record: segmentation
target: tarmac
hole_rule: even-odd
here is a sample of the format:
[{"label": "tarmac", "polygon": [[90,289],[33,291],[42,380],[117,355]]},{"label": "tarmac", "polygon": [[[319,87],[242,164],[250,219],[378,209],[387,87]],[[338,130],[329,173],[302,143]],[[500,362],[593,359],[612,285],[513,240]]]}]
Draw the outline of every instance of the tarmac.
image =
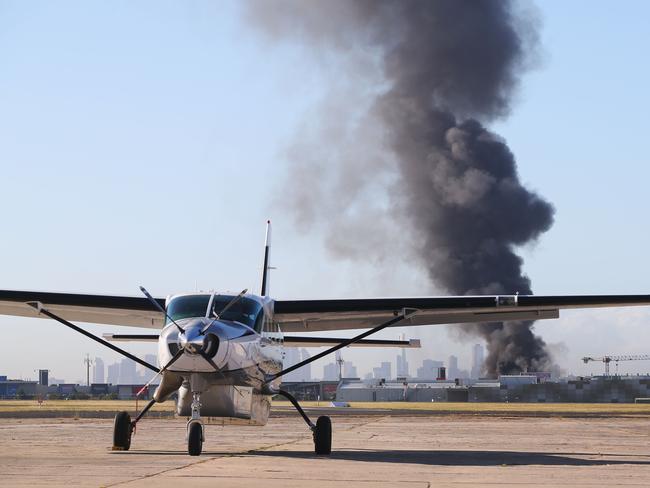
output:
[{"label": "tarmac", "polygon": [[186,455],[185,422],[181,419],[146,418],[139,424],[130,451],[111,451],[112,421],[108,419],[67,419],[46,418],[0,419],[0,486],[29,486],[222,487],[354,487],[565,486],[648,486],[650,478],[650,417],[589,418],[428,415],[379,411],[344,414],[333,416],[333,452],[331,456],[315,456],[310,431],[296,414],[277,412],[266,427],[207,424],[203,454],[199,458]]}]

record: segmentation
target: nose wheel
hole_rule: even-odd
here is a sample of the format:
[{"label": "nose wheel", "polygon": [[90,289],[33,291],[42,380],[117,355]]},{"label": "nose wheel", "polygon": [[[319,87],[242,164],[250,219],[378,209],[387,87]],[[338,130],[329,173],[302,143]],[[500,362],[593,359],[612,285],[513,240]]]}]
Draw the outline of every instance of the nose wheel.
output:
[{"label": "nose wheel", "polygon": [[190,421],[187,428],[188,430],[187,434],[188,444],[188,454],[191,456],[198,456],[202,453],[203,435],[203,427],[201,423],[197,421]]}]

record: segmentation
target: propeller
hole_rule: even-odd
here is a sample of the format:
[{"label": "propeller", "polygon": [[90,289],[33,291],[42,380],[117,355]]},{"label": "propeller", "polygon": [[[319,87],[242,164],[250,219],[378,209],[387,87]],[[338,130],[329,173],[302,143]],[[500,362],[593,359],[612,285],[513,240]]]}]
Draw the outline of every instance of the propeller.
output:
[{"label": "propeller", "polygon": [[[188,352],[197,353],[205,359],[215,370],[217,372],[221,374],[218,367],[211,358],[217,353],[219,345],[219,340],[217,336],[213,334],[208,334],[204,339],[203,346],[197,350],[190,350]],[[182,345],[166,365],[159,370],[154,377],[149,380],[136,394],[138,398],[151,384],[180,358],[186,350],[187,344],[186,345]]]},{"label": "propeller", "polygon": [[[177,360],[181,357],[184,352],[198,354],[212,366],[216,372],[220,372],[218,367],[212,359],[218,350],[219,344],[219,340],[217,336],[213,334],[209,334],[204,337],[203,344],[197,348],[190,340],[182,345],[172,358],[141,390],[138,395]],[[171,322],[176,326],[179,332],[187,337],[186,332],[179,324],[170,317],[166,311],[150,293],[143,287],[143,286],[139,286],[140,290],[155,307]],[[244,289],[240,294],[233,298],[222,310],[220,314],[215,314],[217,321],[221,315],[241,299],[248,290]],[[200,335],[204,335],[211,324],[209,321],[200,331]],[[214,294],[209,303],[212,304],[214,298]]]},{"label": "propeller", "polygon": [[156,299],[152,297],[148,291],[142,286],[139,287],[143,293],[158,310],[164,314],[166,318],[174,324],[178,329],[180,334],[184,334],[184,329],[179,325],[169,316],[164,308],[160,305]]},{"label": "propeller", "polygon": [[[205,334],[212,323],[210,320],[201,330],[199,334],[205,336],[202,345],[198,347],[190,341],[183,344],[172,358],[138,393],[138,395],[143,391],[160,375],[165,371],[186,352],[200,355],[203,359],[211,365],[216,372],[223,376],[219,368],[212,359],[216,354],[219,347],[219,338],[214,334]],[[171,322],[176,326],[180,334],[182,334],[187,338],[186,331],[175,321],[170,317],[166,311],[150,293],[142,286],[139,286],[140,290],[155,307]],[[243,289],[237,296],[233,297],[219,313],[215,313],[215,319],[219,320],[222,315],[233,306],[247,293],[248,289]],[[214,293],[210,300],[209,309],[210,309],[215,297]],[[206,313],[206,319],[209,314],[211,310]]]}]

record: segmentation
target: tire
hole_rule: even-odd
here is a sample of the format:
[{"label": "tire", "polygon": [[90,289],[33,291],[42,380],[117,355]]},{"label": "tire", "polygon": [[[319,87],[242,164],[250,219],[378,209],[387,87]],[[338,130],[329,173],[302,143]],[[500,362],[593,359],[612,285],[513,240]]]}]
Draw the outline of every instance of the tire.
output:
[{"label": "tire", "polygon": [[126,451],[130,449],[132,431],[131,420],[129,413],[125,411],[117,413],[114,420],[113,445],[113,450],[121,450]]},{"label": "tire", "polygon": [[314,435],[315,453],[319,455],[327,455],[331,454],[331,442],[332,438],[331,421],[328,416],[320,416],[317,420],[315,429],[314,430]]},{"label": "tire", "polygon": [[198,422],[191,422],[188,427],[188,454],[191,456],[196,456],[200,455],[202,451],[203,433],[202,425]]}]

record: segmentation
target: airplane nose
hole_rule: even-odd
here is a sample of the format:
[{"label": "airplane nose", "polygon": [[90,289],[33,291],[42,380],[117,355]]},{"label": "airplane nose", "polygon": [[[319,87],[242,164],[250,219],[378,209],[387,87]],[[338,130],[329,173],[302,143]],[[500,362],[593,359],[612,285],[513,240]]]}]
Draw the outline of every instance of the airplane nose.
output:
[{"label": "airplane nose", "polygon": [[184,333],[180,335],[179,339],[180,345],[188,354],[199,354],[208,356],[209,358],[213,358],[218,352],[220,341],[216,334],[209,332],[205,334],[201,334],[201,330],[205,324],[201,322],[195,324],[191,324],[186,328]]}]

